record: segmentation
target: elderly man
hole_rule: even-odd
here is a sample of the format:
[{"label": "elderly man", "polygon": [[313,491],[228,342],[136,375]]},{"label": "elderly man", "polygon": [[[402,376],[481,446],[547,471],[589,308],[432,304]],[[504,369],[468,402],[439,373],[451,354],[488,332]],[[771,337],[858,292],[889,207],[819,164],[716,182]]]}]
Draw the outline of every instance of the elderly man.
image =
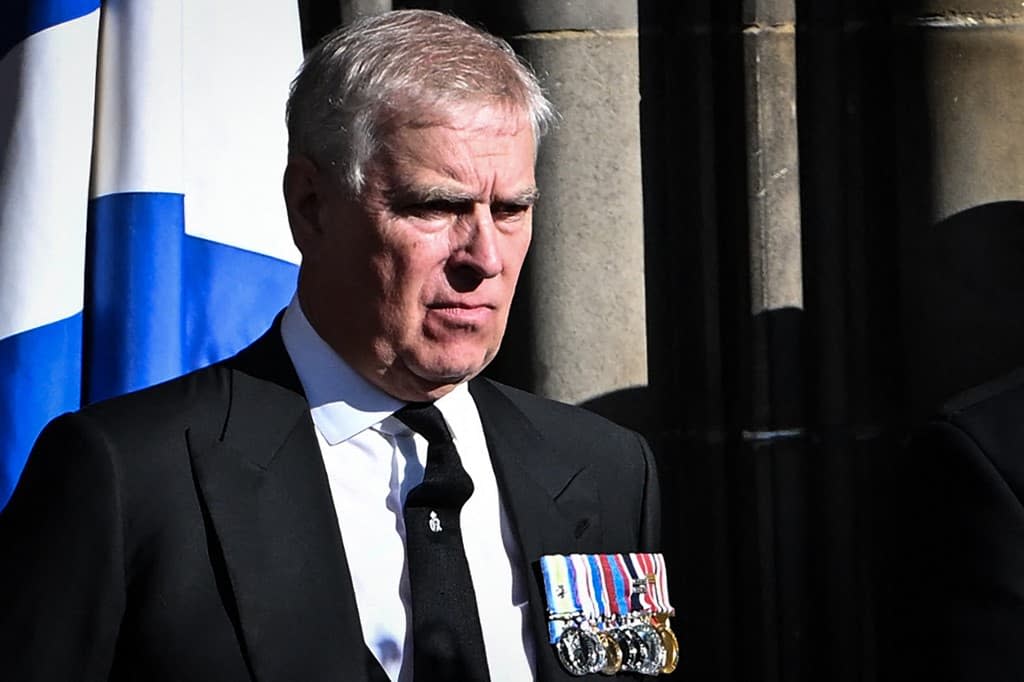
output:
[{"label": "elderly man", "polygon": [[516,282],[530,242],[536,148],[552,112],[535,79],[504,42],[446,15],[405,10],[369,18],[329,37],[309,56],[293,86],[288,108],[290,147],[283,188],[292,234],[303,257],[296,297],[265,335],[233,358],[156,387],[59,417],[40,436],[18,488],[0,521],[0,675],[11,680],[484,680],[571,679],[548,642],[545,595],[536,562],[544,554],[619,553],[652,549],[658,534],[658,492],[652,459],[643,439],[590,414],[478,378],[500,346]]}]

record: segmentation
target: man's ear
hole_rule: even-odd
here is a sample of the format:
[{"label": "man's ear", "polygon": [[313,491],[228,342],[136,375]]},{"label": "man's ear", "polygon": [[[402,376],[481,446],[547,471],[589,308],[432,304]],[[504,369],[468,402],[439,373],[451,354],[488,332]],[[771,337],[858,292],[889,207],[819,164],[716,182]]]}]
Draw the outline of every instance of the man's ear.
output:
[{"label": "man's ear", "polygon": [[283,183],[283,192],[294,243],[304,257],[316,252],[315,243],[323,233],[322,221],[327,198],[324,185],[318,168],[311,160],[302,156],[295,156],[290,158],[284,172]]}]

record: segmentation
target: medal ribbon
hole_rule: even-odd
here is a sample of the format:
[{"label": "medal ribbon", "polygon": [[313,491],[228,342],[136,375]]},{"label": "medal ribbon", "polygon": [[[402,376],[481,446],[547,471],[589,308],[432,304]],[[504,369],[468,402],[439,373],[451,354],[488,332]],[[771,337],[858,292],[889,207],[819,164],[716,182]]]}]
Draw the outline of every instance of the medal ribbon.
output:
[{"label": "medal ribbon", "polygon": [[667,588],[667,578],[663,554],[657,553],[641,553],[636,556],[643,572],[647,575],[654,575],[654,584],[648,586],[649,594],[651,601],[651,607],[654,613],[674,615],[674,611],[669,602]]},{"label": "medal ribbon", "polygon": [[669,603],[664,556],[659,553],[632,553],[628,554],[588,554],[548,555],[541,558],[541,569],[544,580],[549,619],[549,636],[552,643],[556,643],[566,628],[578,622],[581,617],[595,629],[621,626],[631,614],[654,614],[674,615],[674,610]]},{"label": "medal ribbon", "polygon": [[586,555],[575,554],[571,557],[580,585],[580,596],[582,608],[587,621],[595,624],[600,616],[601,607],[598,601],[597,593]]},{"label": "medal ribbon", "polygon": [[568,573],[569,579],[569,583],[572,601],[574,611],[578,613],[582,614],[584,611],[580,598],[580,588],[577,571],[574,563],[570,557],[564,556],[561,558]]},{"label": "medal ribbon", "polygon": [[606,620],[611,613],[611,606],[608,594],[608,587],[605,583],[604,578],[599,559],[597,555],[581,555],[583,559],[587,562],[590,577],[592,582],[594,602],[598,607],[598,615],[602,622],[597,624],[603,627],[603,621]]},{"label": "medal ribbon", "polygon": [[567,617],[580,612],[580,607],[573,572],[567,557],[556,555],[541,556],[541,569],[544,580],[549,620],[549,639],[552,644],[556,643],[567,626],[572,621]]},{"label": "medal ribbon", "polygon": [[[633,556],[645,580],[650,576],[655,576],[656,571],[654,565],[653,555],[648,553],[639,553]],[[657,581],[656,576],[654,581],[647,581],[646,606],[650,613],[654,614],[660,611]]]},{"label": "medal ribbon", "polygon": [[654,575],[650,563],[650,554],[630,554],[631,561],[639,575],[638,579],[643,580],[646,587],[645,592],[639,596],[643,610],[648,613],[653,614],[658,610],[656,598],[656,593],[657,589],[656,582],[648,580],[648,576]]},{"label": "medal ribbon", "polygon": [[620,569],[628,583],[627,593],[629,601],[629,609],[631,613],[638,613],[646,611],[644,600],[647,591],[645,579],[634,562],[635,555],[620,555],[614,555],[620,566]]},{"label": "medal ribbon", "polygon": [[667,582],[667,574],[663,555],[661,553],[653,555],[656,566],[655,573],[659,590],[659,594],[660,606],[663,612],[669,615],[675,615],[675,609],[670,605]]},{"label": "medal ribbon", "polygon": [[630,610],[627,595],[628,586],[626,578],[623,574],[617,559],[619,555],[610,555],[604,554],[598,556],[607,586],[611,588],[609,599],[612,609],[612,613],[620,618],[628,614]]}]

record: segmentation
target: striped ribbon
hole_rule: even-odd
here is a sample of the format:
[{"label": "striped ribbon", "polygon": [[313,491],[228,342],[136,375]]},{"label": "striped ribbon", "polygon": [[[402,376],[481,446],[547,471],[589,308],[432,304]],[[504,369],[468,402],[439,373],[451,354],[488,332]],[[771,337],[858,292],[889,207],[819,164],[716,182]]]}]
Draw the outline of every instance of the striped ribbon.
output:
[{"label": "striped ribbon", "polygon": [[567,627],[582,622],[597,630],[617,627],[640,616],[675,615],[669,601],[664,556],[659,553],[631,553],[627,554],[588,554],[546,555],[540,559],[545,586],[551,643],[555,643]]}]

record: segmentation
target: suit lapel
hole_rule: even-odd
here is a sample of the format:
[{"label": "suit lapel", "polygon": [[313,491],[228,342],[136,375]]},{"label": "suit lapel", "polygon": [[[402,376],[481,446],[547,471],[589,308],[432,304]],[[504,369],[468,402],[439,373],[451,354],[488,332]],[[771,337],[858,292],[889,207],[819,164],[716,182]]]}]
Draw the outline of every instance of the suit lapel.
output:
[{"label": "suit lapel", "polygon": [[251,348],[226,363],[231,369],[231,403],[222,433],[216,438],[189,433],[189,447],[201,499],[217,542],[237,611],[241,639],[253,678],[265,682],[304,679],[365,680],[366,650],[332,499],[309,412],[276,327]]},{"label": "suit lapel", "polygon": [[540,680],[565,680],[572,679],[562,668],[547,640],[547,617],[538,560],[543,554],[561,554],[582,551],[599,535],[600,519],[596,491],[582,483],[583,465],[543,437],[525,414],[505,395],[485,378],[470,382],[470,391],[476,401],[503,502],[521,546],[525,574],[528,578],[532,631],[535,635],[537,673]]}]

